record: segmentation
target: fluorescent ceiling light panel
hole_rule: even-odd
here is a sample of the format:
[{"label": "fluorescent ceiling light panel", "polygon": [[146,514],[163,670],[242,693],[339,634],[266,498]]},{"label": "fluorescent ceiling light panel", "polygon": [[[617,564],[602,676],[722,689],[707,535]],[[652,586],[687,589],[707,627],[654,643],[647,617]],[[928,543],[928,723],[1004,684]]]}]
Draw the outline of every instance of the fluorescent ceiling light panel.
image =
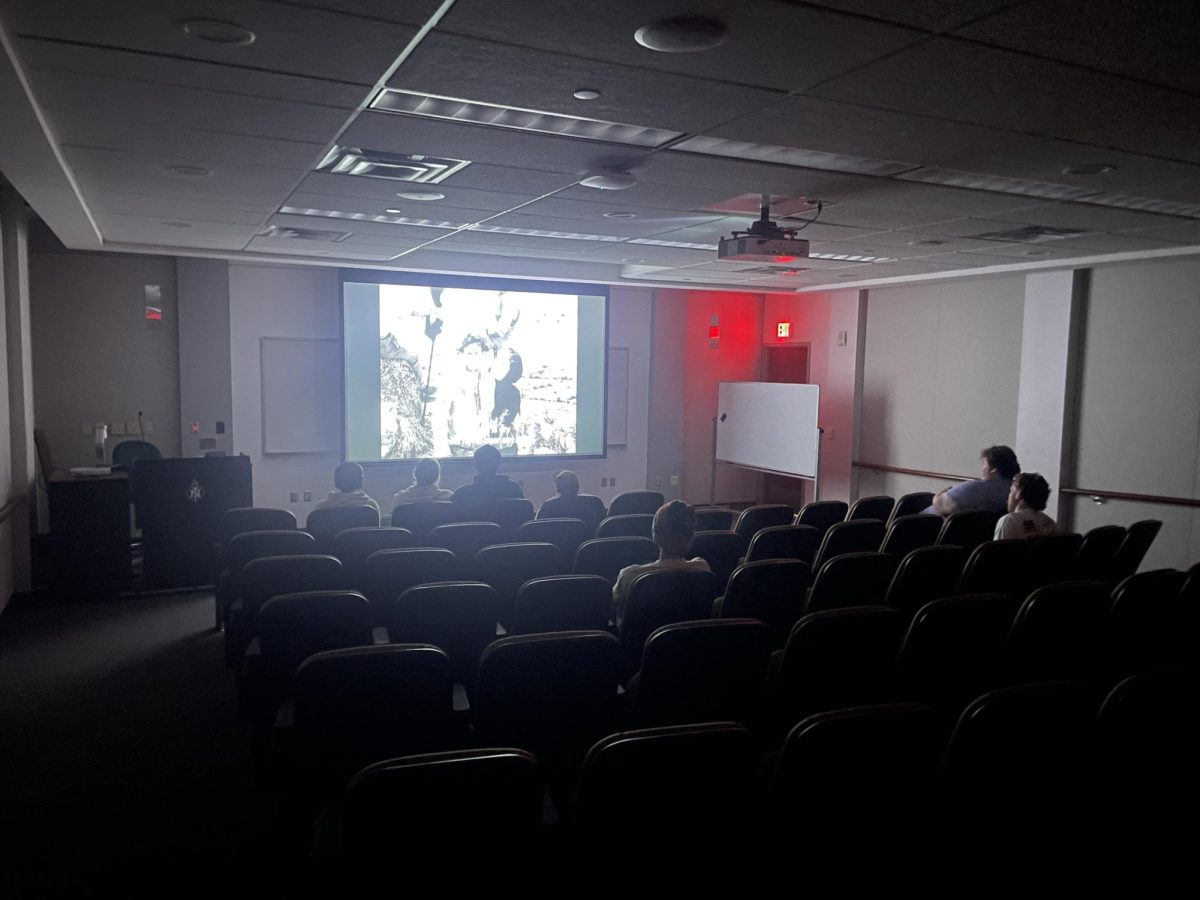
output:
[{"label": "fluorescent ceiling light panel", "polygon": [[899,179],[939,185],[1056,200],[1074,200],[1096,192],[1096,188],[1084,188],[998,176],[975,174],[935,168],[921,168],[898,176]]},{"label": "fluorescent ceiling light panel", "polygon": [[384,88],[371,104],[371,108],[379,111],[543,133],[650,148],[658,147],[682,136],[682,132],[665,130],[466,100],[389,88]]},{"label": "fluorescent ceiling light panel", "polygon": [[447,222],[425,219],[416,219],[393,215],[375,215],[371,214],[284,206],[279,209],[280,214],[298,215],[371,222],[387,224],[407,225],[451,230],[455,230],[465,227],[468,223],[459,223]]},{"label": "fluorescent ceiling light panel", "polygon": [[717,245],[695,243],[646,238],[633,238],[626,243],[669,247],[687,249],[711,251],[715,253],[717,249]]},{"label": "fluorescent ceiling light panel", "polygon": [[1200,219],[1200,205],[1191,203],[1172,201],[1108,192],[1090,195],[1077,201],[1081,203],[1146,212],[1192,219]]},{"label": "fluorescent ceiling light panel", "polygon": [[808,258],[842,261],[847,261],[873,263],[880,263],[893,262],[898,261],[894,258],[857,254],[843,254],[823,252],[809,252]]},{"label": "fluorescent ceiling light panel", "polygon": [[348,147],[335,146],[317,166],[317,171],[377,178],[413,183],[438,184],[471,163],[467,160],[434,157],[416,154],[399,154]]},{"label": "fluorescent ceiling light panel", "polygon": [[624,238],[615,236],[543,230],[491,225],[474,225],[465,230],[476,232],[480,232],[572,240],[607,242],[622,242]]},{"label": "fluorescent ceiling light panel", "polygon": [[913,169],[914,165],[782,146],[762,144],[705,136],[693,136],[673,146],[669,150],[703,155],[771,163],[788,166],[855,174],[889,177]]}]

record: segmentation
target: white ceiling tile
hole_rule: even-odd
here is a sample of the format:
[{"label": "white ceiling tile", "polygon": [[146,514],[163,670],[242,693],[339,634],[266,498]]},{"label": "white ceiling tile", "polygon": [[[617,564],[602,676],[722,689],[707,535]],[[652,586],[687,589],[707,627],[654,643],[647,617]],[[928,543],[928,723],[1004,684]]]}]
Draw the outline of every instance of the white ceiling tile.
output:
[{"label": "white ceiling tile", "polygon": [[[904,27],[869,21],[803,5],[773,0],[739,4],[710,0],[683,4],[676,0],[579,0],[566,4],[556,0],[540,0],[506,5],[501,16],[491,0],[458,0],[439,30],[505,43],[642,68],[688,74],[712,80],[792,90],[803,88],[917,41],[924,35]],[[655,53],[635,43],[634,34],[639,27],[679,13],[716,15],[729,25],[729,40],[713,50],[697,53]]]},{"label": "white ceiling tile", "polygon": [[[518,212],[505,214],[491,220],[486,224],[497,226],[559,231],[622,237],[648,237],[672,233],[686,223],[689,217],[653,219],[610,219],[600,216],[573,218],[556,217],[536,215],[537,203]],[[712,217],[702,217],[700,221],[712,221]]]},{"label": "white ceiling tile", "polygon": [[[429,94],[683,132],[695,132],[756,109],[782,96],[780,92],[717,82],[686,75],[673,75],[433,32],[388,82],[390,86]],[[597,90],[601,97],[584,103],[571,96],[578,88]]]},{"label": "white ceiling tile", "polygon": [[601,261],[617,263],[641,259],[647,264],[667,266],[682,266],[707,262],[714,258],[714,251],[698,251],[689,249],[640,244],[621,243],[617,244],[604,243],[598,244],[589,243],[585,252],[587,258]]},{"label": "white ceiling tile", "polygon": [[1165,249],[1181,246],[1180,242],[1168,241],[1146,235],[1120,234],[1098,234],[1094,233],[1054,242],[1056,247],[1061,245],[1062,249],[1069,251],[1078,250],[1082,253],[1104,253],[1133,252],[1147,250]]},{"label": "white ceiling tile", "polygon": [[163,156],[106,149],[66,145],[61,148],[67,161],[75,172],[87,180],[87,176],[144,182],[148,185],[182,187],[187,191],[218,192],[243,188],[261,193],[273,192],[282,198],[302,175],[304,170],[206,160],[209,174],[197,176],[173,174],[166,169],[171,165],[194,164],[194,158],[171,155]]},{"label": "white ceiling tile", "polygon": [[[246,241],[255,234],[259,227],[259,222],[247,223],[234,223],[215,221],[207,221],[191,217],[185,220],[146,216],[106,213],[97,213],[97,221],[102,231],[106,236],[111,231],[140,231],[157,234],[172,238],[176,241],[207,237],[240,237]],[[182,228],[165,225],[164,222],[182,222],[187,221],[190,227]]]},{"label": "white ceiling tile", "polygon": [[1058,228],[1082,229],[1097,231],[1163,226],[1172,224],[1179,219],[1168,216],[1083,203],[1038,203],[1005,211],[989,211],[988,216],[994,220],[1039,225]]},{"label": "white ceiling tile", "polygon": [[360,239],[373,238],[369,242],[381,245],[412,245],[446,235],[451,232],[445,229],[420,226],[397,225],[296,215],[279,214],[271,217],[268,224],[284,228],[312,229],[324,231],[351,232]]},{"label": "white ceiling tile", "polygon": [[[562,184],[562,176],[523,170],[472,164],[445,182],[428,188],[447,195],[440,201],[413,201],[399,199],[396,193],[422,187],[389,180],[315,172],[308,174],[298,188],[297,195],[344,198],[343,203],[366,201],[379,208],[402,206],[409,212],[416,213],[427,209],[433,218],[438,208],[445,207],[486,211],[504,211]],[[530,189],[514,193],[496,189],[482,190],[463,186],[464,176],[477,170],[475,183],[503,183],[507,185],[519,179]]]},{"label": "white ceiling tile", "polygon": [[1012,0],[905,0],[901,3],[894,0],[812,0],[817,5],[840,11],[907,25],[932,31],[944,31],[989,14],[1006,6],[1012,6]]},{"label": "white ceiling tile", "polygon": [[157,230],[142,228],[130,228],[114,226],[101,229],[105,245],[122,244],[140,244],[156,246],[234,251],[243,249],[250,236],[231,235],[222,237],[218,235],[186,235],[177,230],[162,228]]},{"label": "white ceiling tile", "polygon": [[[395,206],[381,202],[352,197],[335,197],[327,195],[297,193],[291,195],[281,206],[292,208],[309,209],[370,216],[395,216],[412,219],[451,223],[457,226],[471,224],[496,213],[491,211],[462,209],[455,207],[447,207],[442,203],[432,204],[394,200]],[[336,221],[356,221],[342,217],[320,217],[313,214],[317,220]],[[400,213],[387,213],[386,209],[399,209]]]},{"label": "white ceiling tile", "polygon": [[1173,224],[1146,229],[1135,229],[1128,232],[1136,236],[1188,245],[1200,244],[1200,222],[1191,222],[1179,221]]},{"label": "white ceiling tile", "polygon": [[[201,9],[186,0],[99,0],[83,3],[66,0],[41,0],[37,3],[15,2],[7,2],[4,11],[10,30],[23,37],[32,36],[209,61],[232,65],[372,85],[405,47],[417,30],[408,26],[262,0],[206,0]],[[253,31],[257,38],[250,46],[233,46],[198,40],[186,35],[178,23],[186,18],[203,18],[234,22]]]},{"label": "white ceiling tile", "polygon": [[115,215],[128,215],[157,220],[165,219],[255,225],[264,221],[277,205],[274,199],[257,205],[246,202],[226,202],[167,196],[155,193],[140,194],[129,191],[88,190],[87,197],[90,208],[97,213]]}]

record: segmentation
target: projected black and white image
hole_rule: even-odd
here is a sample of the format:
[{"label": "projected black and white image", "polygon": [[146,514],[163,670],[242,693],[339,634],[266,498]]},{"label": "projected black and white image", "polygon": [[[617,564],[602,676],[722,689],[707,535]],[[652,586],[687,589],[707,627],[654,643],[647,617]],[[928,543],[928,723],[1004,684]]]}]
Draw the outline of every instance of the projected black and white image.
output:
[{"label": "projected black and white image", "polygon": [[483,444],[493,444],[506,455],[569,454],[576,452],[577,346],[578,310],[575,296],[539,293],[381,284],[379,294],[381,457],[385,459],[468,456]]}]

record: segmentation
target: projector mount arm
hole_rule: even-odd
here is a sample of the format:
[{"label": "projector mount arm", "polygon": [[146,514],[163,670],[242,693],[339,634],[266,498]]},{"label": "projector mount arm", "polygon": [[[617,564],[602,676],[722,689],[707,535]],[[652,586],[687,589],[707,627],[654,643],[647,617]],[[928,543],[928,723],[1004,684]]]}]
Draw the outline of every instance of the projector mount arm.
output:
[{"label": "projector mount arm", "polygon": [[732,232],[732,238],[754,237],[766,240],[792,240],[799,231],[816,220],[820,215],[823,208],[823,202],[817,201],[817,214],[802,225],[794,228],[782,228],[770,219],[770,195],[765,193],[760,195],[760,218],[752,224],[748,230]]}]

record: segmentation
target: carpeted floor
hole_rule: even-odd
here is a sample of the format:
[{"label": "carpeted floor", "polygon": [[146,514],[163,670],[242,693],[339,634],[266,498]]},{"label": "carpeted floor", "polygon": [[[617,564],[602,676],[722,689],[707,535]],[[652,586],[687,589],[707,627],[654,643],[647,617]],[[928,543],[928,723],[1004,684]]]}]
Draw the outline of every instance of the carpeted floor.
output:
[{"label": "carpeted floor", "polygon": [[212,630],[212,594],[176,594],[122,599],[107,603],[56,604],[35,598],[11,605],[0,618],[0,821],[5,861],[0,884],[36,886],[132,886],[143,883],[180,888],[197,880],[233,878],[274,868],[279,855],[266,851],[272,831],[269,805],[252,787],[250,740],[236,717],[233,678],[221,663],[222,637]]}]

